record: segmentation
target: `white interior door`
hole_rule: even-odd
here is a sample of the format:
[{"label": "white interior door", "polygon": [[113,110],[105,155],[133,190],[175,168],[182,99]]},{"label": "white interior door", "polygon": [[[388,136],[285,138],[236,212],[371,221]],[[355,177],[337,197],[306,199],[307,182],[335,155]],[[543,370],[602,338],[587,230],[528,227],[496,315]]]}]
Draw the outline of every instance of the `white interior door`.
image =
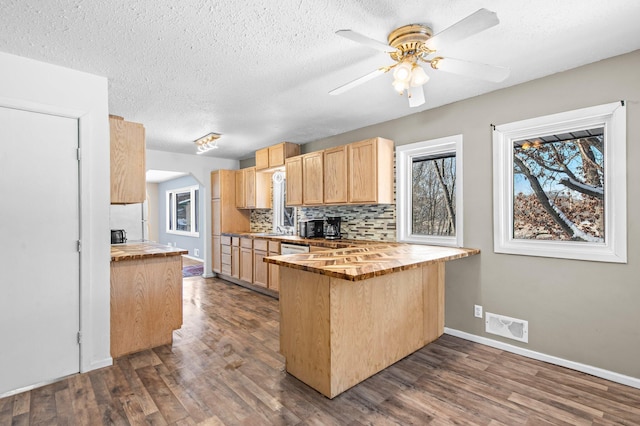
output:
[{"label": "white interior door", "polygon": [[79,346],[77,342],[79,327],[79,254],[76,246],[79,236],[79,204],[78,121],[73,119],[0,107],[0,235],[2,239],[0,264],[0,394],[56,379],[79,371]]}]

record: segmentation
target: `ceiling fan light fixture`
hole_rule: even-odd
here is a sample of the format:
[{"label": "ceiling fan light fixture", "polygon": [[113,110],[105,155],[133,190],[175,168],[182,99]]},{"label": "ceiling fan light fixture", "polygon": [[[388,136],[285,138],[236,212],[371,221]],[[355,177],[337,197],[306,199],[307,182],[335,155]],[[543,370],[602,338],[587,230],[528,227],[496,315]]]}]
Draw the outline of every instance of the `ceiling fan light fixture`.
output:
[{"label": "ceiling fan light fixture", "polygon": [[395,90],[401,95],[403,94],[406,89],[408,89],[409,85],[407,81],[398,80],[394,80],[392,84]]},{"label": "ceiling fan light fixture", "polygon": [[396,81],[403,81],[407,82],[411,79],[412,71],[412,64],[407,61],[402,61],[395,69],[393,75]]},{"label": "ceiling fan light fixture", "polygon": [[425,84],[429,81],[429,77],[421,66],[414,64],[413,70],[412,70],[410,82],[410,86],[414,87],[421,86]]}]

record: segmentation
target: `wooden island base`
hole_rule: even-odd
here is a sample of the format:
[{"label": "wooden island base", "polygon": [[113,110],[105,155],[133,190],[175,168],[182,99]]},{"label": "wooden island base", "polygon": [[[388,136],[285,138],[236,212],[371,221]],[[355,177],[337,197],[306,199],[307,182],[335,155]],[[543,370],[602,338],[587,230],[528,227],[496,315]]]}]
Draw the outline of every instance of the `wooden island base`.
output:
[{"label": "wooden island base", "polygon": [[436,262],[419,267],[357,281],[348,280],[288,267],[281,267],[280,308],[281,321],[280,348],[286,360],[286,371],[326,396],[332,398],[433,341],[444,333],[444,262]]}]

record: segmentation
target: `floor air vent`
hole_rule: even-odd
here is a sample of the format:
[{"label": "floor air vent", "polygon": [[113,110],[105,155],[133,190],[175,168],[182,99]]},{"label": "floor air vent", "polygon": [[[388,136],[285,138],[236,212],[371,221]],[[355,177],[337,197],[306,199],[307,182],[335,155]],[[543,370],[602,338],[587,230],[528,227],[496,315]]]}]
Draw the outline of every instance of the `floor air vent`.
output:
[{"label": "floor air vent", "polygon": [[502,336],[508,338],[528,343],[528,321],[523,320],[486,312],[485,320],[486,322],[486,332]]}]

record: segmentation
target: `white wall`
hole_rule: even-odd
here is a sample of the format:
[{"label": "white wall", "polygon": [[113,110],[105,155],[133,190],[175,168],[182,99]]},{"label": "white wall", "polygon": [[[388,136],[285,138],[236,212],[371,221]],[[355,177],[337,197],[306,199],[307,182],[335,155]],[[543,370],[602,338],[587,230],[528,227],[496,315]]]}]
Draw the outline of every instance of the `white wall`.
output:
[{"label": "white wall", "polygon": [[[203,155],[195,155],[179,154],[161,151],[151,150],[146,150],[146,164],[147,170],[159,170],[191,173],[205,189],[203,200],[211,200],[210,175],[211,171],[221,169],[239,169],[239,162],[236,160],[222,159]],[[212,276],[211,251],[211,208],[210,203],[205,203],[205,210],[206,214],[201,224],[200,232],[204,233],[205,239],[203,254],[205,276]]]},{"label": "white wall", "polygon": [[[106,78],[84,73],[0,52],[0,106],[60,115],[79,119],[80,146],[83,154],[80,169],[81,193],[81,236],[83,247],[80,260],[81,270],[80,282],[81,290],[80,313],[83,342],[81,346],[81,372],[111,365],[110,348],[110,284],[109,277],[110,247],[109,214],[110,194],[108,100],[108,86]],[[56,179],[56,176],[42,176],[43,179]]]},{"label": "white wall", "polygon": [[[490,339],[507,342],[517,346],[584,365],[592,366],[630,377],[626,382],[640,387],[640,310],[638,304],[640,292],[640,222],[637,218],[640,210],[640,168],[636,166],[640,158],[640,50],[522,84],[387,122],[306,144],[303,153],[377,136],[390,138],[399,145],[457,134],[464,136],[464,246],[482,249],[480,255],[447,263],[445,325],[449,328]],[[492,132],[490,126],[612,102],[627,100],[627,189],[628,219],[627,230],[628,264],[619,264],[500,254],[493,251]],[[529,321],[529,344],[509,340],[484,332],[484,321],[473,316],[473,304],[481,304],[486,311]]]}]

